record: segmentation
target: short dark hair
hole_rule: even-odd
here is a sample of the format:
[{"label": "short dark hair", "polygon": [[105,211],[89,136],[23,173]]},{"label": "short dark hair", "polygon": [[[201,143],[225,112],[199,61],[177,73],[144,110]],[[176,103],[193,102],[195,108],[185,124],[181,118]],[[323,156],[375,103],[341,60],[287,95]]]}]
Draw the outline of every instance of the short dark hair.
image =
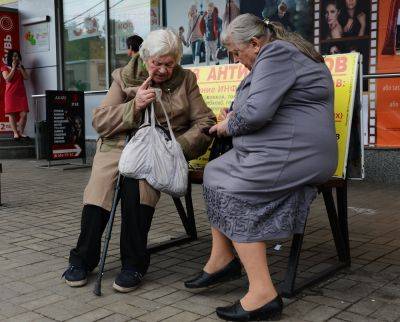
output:
[{"label": "short dark hair", "polygon": [[12,65],[13,57],[14,53],[17,53],[20,61],[22,61],[22,58],[20,52],[18,50],[14,50],[12,49],[8,51],[7,56],[7,64],[10,68]]},{"label": "short dark hair", "polygon": [[140,36],[136,35],[135,35],[128,37],[126,41],[127,48],[132,50],[133,51],[138,52],[141,45],[143,41],[143,40]]}]

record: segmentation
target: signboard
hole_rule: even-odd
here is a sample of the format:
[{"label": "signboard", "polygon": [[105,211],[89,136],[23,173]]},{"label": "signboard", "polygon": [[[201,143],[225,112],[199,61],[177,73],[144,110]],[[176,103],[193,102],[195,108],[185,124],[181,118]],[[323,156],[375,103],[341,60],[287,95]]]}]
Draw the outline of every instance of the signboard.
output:
[{"label": "signboard", "polygon": [[[378,0],[378,39],[377,56],[376,73],[400,73],[400,0]],[[379,106],[376,110],[376,120],[377,134],[376,147],[400,147],[400,89],[399,78],[376,79],[376,106]]]},{"label": "signboard", "polygon": [[[352,164],[351,176],[358,178],[364,178],[363,159],[363,139],[361,131],[361,102],[361,83],[356,80],[361,79],[360,54],[356,53],[350,53],[348,54],[331,55],[325,57],[325,62],[332,74],[335,88],[335,103],[334,108],[339,157],[338,166],[334,175],[336,177],[345,178],[348,161]],[[200,91],[206,103],[218,117],[221,108],[228,108],[233,99],[237,88],[241,80],[248,74],[248,70],[242,65],[238,64],[232,64],[220,66],[190,68],[196,74]],[[198,159],[190,161],[190,166],[195,169],[202,169],[208,161],[209,151]],[[350,141],[352,141],[352,146],[350,150],[350,160],[348,160]],[[353,110],[357,112],[353,123]],[[355,103],[357,108],[354,109]],[[351,133],[352,139],[349,138]]]},{"label": "signboard", "polygon": [[95,17],[86,17],[82,23],[78,24],[73,24],[68,27],[68,40],[71,41],[76,40],[93,37],[97,37],[101,36],[101,32],[98,19]]},{"label": "signboard", "polygon": [[[209,67],[196,67],[190,68],[195,74],[197,78],[197,82],[204,100],[208,107],[211,108],[214,113],[218,118],[221,108],[228,108],[233,100],[236,92],[236,89],[243,78],[248,75],[249,70],[240,64],[230,64],[226,65],[222,65]],[[195,169],[203,169],[208,161],[210,149],[204,155],[197,159],[190,161],[190,166]]]},{"label": "signboard", "polygon": [[125,20],[127,21],[115,21],[115,53],[118,54],[126,54],[127,50],[127,47],[126,42],[127,38],[133,35],[134,33],[134,27],[133,23],[129,20]]},{"label": "signboard", "polygon": [[23,45],[26,53],[46,52],[50,50],[49,31],[49,22],[45,22],[26,26],[24,27],[23,38]]},{"label": "signboard", "polygon": [[[0,11],[0,34],[1,44],[0,48],[1,52],[1,58],[2,60],[0,64],[6,64],[6,60],[9,49],[19,49],[19,19],[17,11],[9,9],[3,8]],[[6,133],[12,133],[11,128],[5,115],[4,97],[5,89],[5,82],[3,78],[4,77],[0,77],[0,135]]]},{"label": "signboard", "polygon": [[349,149],[350,135],[352,127],[352,123],[354,104],[357,95],[357,101],[360,101],[360,93],[356,91],[357,85],[357,80],[359,76],[359,65],[360,53],[350,53],[348,54],[342,54],[325,56],[325,62],[331,72],[333,78],[335,89],[335,100],[334,104],[336,133],[338,145],[338,150],[339,154],[338,165],[334,175],[335,177],[346,178],[346,168]]},{"label": "signboard", "polygon": [[84,117],[84,93],[80,91],[46,91],[46,118],[48,126],[49,150],[49,160],[57,160],[68,159],[85,158],[85,126]]}]

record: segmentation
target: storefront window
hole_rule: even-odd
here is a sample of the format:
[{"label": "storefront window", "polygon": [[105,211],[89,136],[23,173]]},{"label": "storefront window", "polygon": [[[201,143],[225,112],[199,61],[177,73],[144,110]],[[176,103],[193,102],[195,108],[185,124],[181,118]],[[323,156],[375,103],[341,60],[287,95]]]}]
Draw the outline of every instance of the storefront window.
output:
[{"label": "storefront window", "polygon": [[144,39],[150,31],[160,25],[159,5],[158,1],[144,0],[138,0],[134,1],[130,0],[110,0],[110,41],[111,63],[111,71],[128,63],[129,59],[126,42],[127,38],[133,35],[138,35]]},{"label": "storefront window", "polygon": [[63,0],[64,42],[64,78],[66,90],[80,90],[84,91],[105,90],[107,85],[106,80],[106,32],[105,24],[106,18],[105,1],[97,0],[88,0],[84,1],[78,0]]}]

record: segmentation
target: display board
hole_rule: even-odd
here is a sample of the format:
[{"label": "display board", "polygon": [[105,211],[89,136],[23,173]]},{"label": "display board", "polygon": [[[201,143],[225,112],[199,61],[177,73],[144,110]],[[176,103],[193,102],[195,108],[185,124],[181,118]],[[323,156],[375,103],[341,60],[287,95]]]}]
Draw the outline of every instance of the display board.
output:
[{"label": "display board", "polygon": [[[361,131],[361,115],[362,71],[360,57],[360,53],[350,53],[325,56],[325,61],[327,66],[331,72],[335,88],[335,103],[334,107],[336,132],[338,145],[339,156],[338,165],[336,170],[334,176],[340,178],[345,178],[350,176],[353,178],[364,178],[363,137]],[[233,100],[237,87],[242,79],[248,74],[248,70],[242,65],[238,64],[232,64],[220,66],[190,68],[196,74],[200,91],[206,103],[213,111],[218,118],[221,108],[227,108]],[[209,151],[207,153],[195,160],[190,161],[190,167],[194,169],[202,169],[208,161]],[[351,165],[351,173],[346,177],[347,164]],[[353,111],[356,113],[353,121]],[[350,141],[353,143],[350,148]],[[349,151],[351,152],[350,158]]]},{"label": "display board", "polygon": [[84,93],[80,91],[46,91],[46,119],[48,127],[48,143],[49,141],[48,152],[49,160],[54,160],[73,159],[80,158],[85,159],[86,154],[85,149],[85,131],[84,108]]}]

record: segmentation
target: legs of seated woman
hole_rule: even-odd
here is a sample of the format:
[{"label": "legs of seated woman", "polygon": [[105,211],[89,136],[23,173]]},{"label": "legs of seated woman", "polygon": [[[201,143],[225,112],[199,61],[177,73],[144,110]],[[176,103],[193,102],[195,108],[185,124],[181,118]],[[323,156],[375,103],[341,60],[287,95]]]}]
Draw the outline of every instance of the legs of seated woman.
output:
[{"label": "legs of seated woman", "polygon": [[[128,269],[135,270],[144,275],[149,267],[150,258],[147,249],[147,240],[148,232],[150,228],[155,206],[159,198],[159,192],[150,187],[147,182],[128,178],[123,178],[121,185],[121,227],[120,244],[122,267]],[[76,248],[72,249],[70,253],[70,263],[74,265],[86,268],[89,271],[93,270],[98,264],[100,257],[101,239],[109,218],[109,212],[100,207],[92,205],[85,205],[82,212],[81,231]]]},{"label": "legs of seated woman", "polygon": [[215,228],[212,228],[212,248],[210,257],[203,270],[211,274],[226,266],[234,258],[233,247],[235,248],[248,276],[249,284],[249,288],[248,292],[241,300],[241,304],[245,310],[250,311],[257,309],[275,298],[277,293],[272,282],[268,268],[266,253],[266,246],[264,242],[244,243],[233,242]]}]

